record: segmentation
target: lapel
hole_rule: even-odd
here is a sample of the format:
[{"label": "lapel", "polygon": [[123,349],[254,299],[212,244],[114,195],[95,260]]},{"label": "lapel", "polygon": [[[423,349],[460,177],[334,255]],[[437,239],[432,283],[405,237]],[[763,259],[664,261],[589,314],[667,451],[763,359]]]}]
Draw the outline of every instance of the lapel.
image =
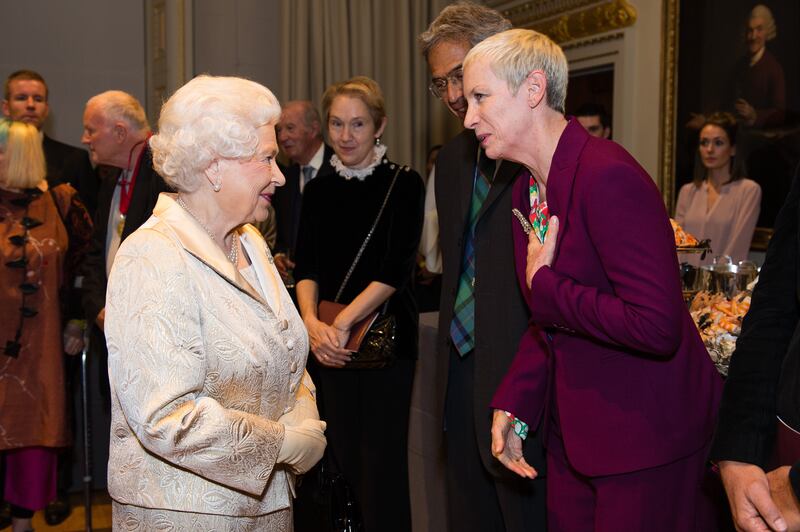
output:
[{"label": "lapel", "polygon": [[105,241],[113,194],[117,183],[120,170],[114,167],[100,165],[96,169],[100,182],[100,187],[98,193],[98,206],[95,215],[95,224],[96,228],[103,228],[102,238],[104,243],[103,247],[105,250]]},{"label": "lapel", "polygon": [[583,127],[573,118],[569,122],[560,138],[553,156],[547,182],[547,204],[551,215],[557,215],[559,219],[559,233],[555,251],[554,262],[557,258],[561,244],[569,223],[567,216],[569,212],[578,165],[579,159],[584,148],[590,137]]},{"label": "lapel", "polygon": [[151,214],[154,203],[158,198],[158,194],[163,190],[158,188],[161,180],[153,168],[152,153],[148,144],[144,149],[136,180],[133,187],[130,205],[126,217],[126,221],[122,236],[122,241],[126,238],[148,219]]},{"label": "lapel", "polygon": [[499,160],[495,163],[498,165],[486,199],[483,204],[477,218],[480,219],[486,211],[508,186],[514,185],[515,179],[521,168],[520,164],[507,161]]},{"label": "lapel", "polygon": [[[161,193],[153,212],[158,219],[165,222],[176,236],[186,251],[208,266],[219,275],[243,292],[249,295],[261,304],[266,305],[263,297],[252,287],[247,283],[238,270],[228,259],[224,252],[217,246],[199,223],[176,202],[177,194]],[[241,237],[244,229],[240,227],[237,231]]]},{"label": "lapel", "polygon": [[455,219],[461,221],[462,232],[467,226],[469,221],[468,216],[471,200],[476,168],[478,143],[473,131],[465,129],[462,133],[466,145],[460,160],[460,165],[458,172],[459,179],[463,181],[461,186],[457,188],[455,196],[455,206],[457,210]]},{"label": "lapel", "polygon": [[282,306],[281,290],[284,284],[277,275],[277,271],[273,266],[273,260],[267,249],[266,243],[260,232],[252,224],[246,224],[240,228],[240,241],[252,264],[253,270],[261,285],[266,296],[267,302],[276,316],[281,314]]}]

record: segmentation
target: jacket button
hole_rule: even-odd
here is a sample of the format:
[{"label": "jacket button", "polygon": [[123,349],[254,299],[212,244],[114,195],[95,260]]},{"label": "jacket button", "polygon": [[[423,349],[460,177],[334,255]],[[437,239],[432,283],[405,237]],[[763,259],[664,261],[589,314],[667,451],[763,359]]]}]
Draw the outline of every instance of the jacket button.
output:
[{"label": "jacket button", "polygon": [[291,373],[295,373],[297,370],[297,365],[296,361],[292,361],[289,368]]},{"label": "jacket button", "polygon": [[294,348],[295,344],[295,343],[294,339],[291,338],[287,340],[286,345],[289,350],[291,350]]},{"label": "jacket button", "polygon": [[288,320],[284,319],[280,321],[280,328],[283,332],[284,331],[288,329]]},{"label": "jacket button", "polygon": [[294,393],[297,387],[297,385],[296,383],[292,383],[289,388],[289,391],[292,393]]}]

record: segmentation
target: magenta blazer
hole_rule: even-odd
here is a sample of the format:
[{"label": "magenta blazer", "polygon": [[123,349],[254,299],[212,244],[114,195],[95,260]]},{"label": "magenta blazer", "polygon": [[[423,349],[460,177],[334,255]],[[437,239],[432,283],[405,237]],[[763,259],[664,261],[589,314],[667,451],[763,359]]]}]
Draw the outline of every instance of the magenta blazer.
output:
[{"label": "magenta blazer", "polygon": [[[547,184],[547,200],[550,213],[559,217],[560,226],[553,265],[537,271],[529,291],[524,280],[528,239],[517,222],[514,226],[515,262],[520,285],[531,312],[530,326],[521,340],[515,360],[493,398],[492,407],[510,411],[534,427],[549,416],[549,406],[555,398],[567,457],[578,472],[588,476],[610,475],[659,466],[694,453],[710,441],[715,422],[722,384],[699,336],[682,297],[673,234],[660,193],[650,177],[634,158],[616,143],[592,137],[572,118],[561,137],[554,155]],[[518,177],[512,203],[524,213],[529,213],[528,182]]]}]

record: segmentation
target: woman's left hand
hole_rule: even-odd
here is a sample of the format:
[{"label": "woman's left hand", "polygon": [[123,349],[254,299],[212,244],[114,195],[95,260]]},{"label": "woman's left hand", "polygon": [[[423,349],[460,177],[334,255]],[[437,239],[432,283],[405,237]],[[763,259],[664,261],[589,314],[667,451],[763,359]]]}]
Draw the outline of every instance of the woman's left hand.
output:
[{"label": "woman's left hand", "polygon": [[310,347],[312,352],[320,364],[330,367],[344,367],[350,360],[350,352],[343,349],[349,336],[349,330],[344,336],[344,332],[315,318],[305,320],[305,324],[309,334]]},{"label": "woman's left hand", "polygon": [[546,236],[543,245],[539,242],[538,238],[532,230],[529,234],[529,240],[527,252],[526,280],[528,289],[531,289],[532,279],[541,267],[552,265],[559,227],[559,221],[556,216],[552,216],[549,220]]},{"label": "woman's left hand", "polygon": [[66,326],[63,332],[63,351],[69,355],[75,355],[81,352],[84,348],[83,329],[77,323],[69,322]]},{"label": "woman's left hand", "polygon": [[502,463],[506,468],[522,477],[533,479],[538,476],[538,472],[526,462],[522,450],[522,440],[513,430],[511,421],[504,411],[494,409],[491,431],[491,451],[494,457]]}]

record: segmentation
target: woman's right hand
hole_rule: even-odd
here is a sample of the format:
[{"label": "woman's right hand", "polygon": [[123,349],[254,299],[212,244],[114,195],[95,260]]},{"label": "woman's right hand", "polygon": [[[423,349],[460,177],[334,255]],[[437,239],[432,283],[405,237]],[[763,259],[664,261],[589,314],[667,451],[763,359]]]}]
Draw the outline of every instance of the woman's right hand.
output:
[{"label": "woman's right hand", "polygon": [[321,459],[327,443],[324,433],[326,426],[326,422],[309,418],[294,426],[285,425],[284,439],[278,454],[277,462],[288,465],[295,474],[304,474]]},{"label": "woman's right hand", "polygon": [[328,325],[316,318],[311,317],[306,320],[305,324],[308,331],[311,350],[318,362],[325,366],[333,368],[340,368],[345,366],[351,359],[351,353],[347,350],[343,348],[347,340],[347,334],[345,332]]}]

